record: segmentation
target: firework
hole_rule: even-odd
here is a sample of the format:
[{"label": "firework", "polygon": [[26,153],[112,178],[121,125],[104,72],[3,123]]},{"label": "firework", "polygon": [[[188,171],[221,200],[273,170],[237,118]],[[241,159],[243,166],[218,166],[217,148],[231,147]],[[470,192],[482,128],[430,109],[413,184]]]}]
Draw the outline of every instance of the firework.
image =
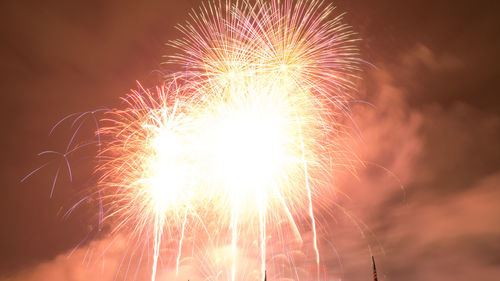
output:
[{"label": "firework", "polygon": [[[152,279],[154,280],[162,236],[165,231],[180,229],[182,235],[185,229],[188,213],[192,212],[194,207],[196,180],[196,167],[192,136],[195,129],[195,117],[188,114],[189,106],[195,106],[188,102],[187,94],[181,96],[174,81],[168,85],[157,88],[154,92],[143,90],[134,92],[125,99],[127,107],[122,110],[110,110],[103,121],[105,125],[97,133],[104,137],[103,148],[100,153],[98,171],[100,175],[99,186],[102,201],[106,204],[109,210],[105,219],[112,219],[117,222],[113,231],[118,231],[125,227],[133,235],[140,237],[145,233],[154,233],[154,262]],[[179,252],[182,247],[182,236],[179,241]]]},{"label": "firework", "polygon": [[[249,226],[252,217],[257,215],[260,232],[262,277],[265,271],[266,235],[267,220],[288,216],[297,234],[298,228],[292,214],[307,213],[310,218],[317,264],[320,258],[317,243],[316,219],[314,215],[313,197],[321,195],[317,184],[321,179],[328,163],[345,155],[345,149],[339,149],[338,135],[342,129],[337,120],[344,115],[349,94],[354,86],[352,80],[358,70],[357,52],[353,44],[356,40],[349,27],[341,22],[341,16],[331,18],[334,7],[318,1],[274,1],[247,2],[208,2],[196,13],[191,14],[191,21],[178,27],[185,37],[169,44],[181,51],[169,58],[169,62],[183,66],[185,70],[182,74],[192,86],[201,90],[210,110],[214,111],[215,120],[211,121],[216,138],[214,149],[215,171],[211,170],[210,175],[218,175],[223,179],[220,185],[224,187],[219,194],[225,194],[233,237],[232,245],[236,250],[240,223]],[[233,268],[233,280],[237,269]]]},{"label": "firework", "polygon": [[[290,96],[281,87],[281,83],[251,81],[237,90],[246,94],[203,102],[189,97],[186,88],[176,88],[173,84],[150,91],[134,92],[125,99],[127,105],[124,110],[110,110],[99,133],[104,140],[98,170],[100,175],[99,192],[108,212],[104,220],[114,220],[114,231],[126,230],[139,239],[145,235],[152,235],[154,239],[153,281],[163,236],[178,237],[177,271],[179,264],[185,230],[196,232],[196,223],[191,219],[198,218],[202,229],[208,218],[217,218],[217,225],[221,228],[230,230],[233,260],[232,279],[235,278],[239,244],[248,244],[247,240],[260,240],[261,267],[264,271],[266,253],[267,225],[286,218],[291,221],[292,231],[301,237],[293,216],[305,209],[303,198],[310,196],[308,167],[320,166],[314,148],[321,149],[313,137],[322,132],[322,127],[315,120],[315,110],[301,94]],[[266,93],[257,95],[251,85]],[[257,225],[257,232],[251,229]]]},{"label": "firework", "polygon": [[[319,1],[259,0],[230,2],[208,2],[191,15],[191,20],[179,28],[185,37],[169,43],[179,51],[167,60],[183,69],[167,77],[164,85],[153,90],[141,88],[124,98],[125,108],[108,110],[97,133],[100,149],[96,171],[99,177],[97,194],[105,210],[101,223],[109,220],[114,232],[124,231],[137,241],[153,239],[153,269],[151,280],[155,281],[163,240],[176,241],[176,269],[178,273],[186,237],[203,237],[189,243],[191,248],[223,247],[228,245],[231,266],[229,279],[236,280],[236,275],[244,272],[238,260],[256,242],[260,262],[258,274],[246,274],[260,280],[265,278],[268,255],[268,244],[276,245],[290,235],[301,244],[303,231],[312,231],[315,261],[319,269],[320,255],[317,239],[317,220],[315,213],[321,205],[328,205],[326,193],[333,165],[344,165],[349,153],[342,142],[344,130],[341,120],[347,113],[347,105],[358,69],[357,51],[354,46],[355,38],[349,27],[341,22],[342,16],[332,17],[334,8]],[[213,259],[207,254],[201,259]]]}]

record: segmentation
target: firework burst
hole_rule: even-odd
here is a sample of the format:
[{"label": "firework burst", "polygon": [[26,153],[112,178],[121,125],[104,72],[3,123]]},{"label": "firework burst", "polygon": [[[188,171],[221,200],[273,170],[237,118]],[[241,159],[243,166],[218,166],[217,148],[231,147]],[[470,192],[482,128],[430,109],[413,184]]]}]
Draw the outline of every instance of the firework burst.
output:
[{"label": "firework burst", "polygon": [[[177,240],[176,271],[179,271],[185,238],[202,232],[198,247],[222,243],[228,246],[231,266],[230,279],[234,281],[238,273],[249,271],[238,267],[238,259],[253,243],[258,244],[260,265],[257,274],[246,274],[255,279],[264,279],[268,256],[268,244],[280,244],[270,240],[291,236],[301,244],[303,231],[312,231],[315,261],[319,269],[320,253],[318,248],[316,211],[319,205],[329,205],[326,193],[333,165],[342,165],[350,158],[349,151],[342,142],[345,131],[340,119],[344,118],[358,68],[357,50],[354,45],[356,39],[349,26],[343,24],[341,16],[333,17],[334,7],[320,1],[260,0],[253,2],[245,1],[207,2],[198,11],[191,14],[191,21],[178,27],[185,37],[169,43],[179,51],[167,59],[169,63],[179,66],[183,69],[167,77],[164,85],[153,90],[141,89],[124,98],[126,108],[109,110],[98,132],[100,151],[96,171],[99,176],[98,195],[107,210],[101,221],[112,221],[114,232],[124,231],[137,240],[153,239],[153,269],[151,280],[155,280],[163,240]],[[216,276],[207,280],[221,280]]]},{"label": "firework burst", "polygon": [[124,110],[110,110],[103,121],[105,125],[97,133],[104,138],[103,147],[100,153],[97,171],[100,175],[99,187],[102,200],[110,210],[104,220],[111,219],[117,222],[113,231],[118,231],[125,227],[134,236],[140,237],[147,233],[153,233],[154,243],[153,279],[154,281],[162,237],[165,231],[167,236],[172,236],[172,232],[180,232],[179,255],[182,247],[182,237],[185,230],[188,215],[195,211],[195,196],[197,183],[193,133],[196,128],[196,117],[189,114],[195,105],[189,102],[187,93],[181,95],[175,81],[154,91],[143,90],[134,92],[124,99],[127,106]]},{"label": "firework burst", "polygon": [[[257,216],[260,232],[262,277],[265,269],[267,219],[285,215],[291,220],[296,234],[300,236],[293,213],[307,213],[310,218],[317,264],[321,261],[317,244],[316,218],[314,214],[313,197],[321,195],[317,184],[324,176],[321,172],[327,171],[327,164],[346,155],[345,149],[340,149],[339,134],[343,130],[337,119],[345,114],[349,93],[354,87],[353,79],[359,69],[354,36],[349,27],[341,22],[342,16],[331,17],[334,7],[318,1],[272,1],[249,2],[208,2],[196,13],[191,13],[191,21],[178,27],[185,37],[169,44],[181,51],[169,58],[170,63],[181,65],[185,70],[182,74],[194,88],[200,89],[217,116],[223,116],[213,121],[218,142],[224,149],[217,151],[216,163],[226,163],[210,174],[221,174],[225,178],[223,194],[228,194],[230,219],[233,235],[232,248],[237,249],[238,225],[253,215]],[[242,204],[253,206],[242,215]],[[321,178],[312,178],[313,174],[319,174]],[[233,266],[233,281],[236,270]]]}]

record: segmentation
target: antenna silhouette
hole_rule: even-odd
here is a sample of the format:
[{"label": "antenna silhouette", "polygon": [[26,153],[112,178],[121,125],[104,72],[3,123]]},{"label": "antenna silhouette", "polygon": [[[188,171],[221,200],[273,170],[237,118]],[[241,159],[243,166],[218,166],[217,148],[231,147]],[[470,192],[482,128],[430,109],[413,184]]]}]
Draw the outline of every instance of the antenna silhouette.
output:
[{"label": "antenna silhouette", "polygon": [[378,281],[375,262],[373,255],[372,257],[373,271],[373,279],[374,281]]}]

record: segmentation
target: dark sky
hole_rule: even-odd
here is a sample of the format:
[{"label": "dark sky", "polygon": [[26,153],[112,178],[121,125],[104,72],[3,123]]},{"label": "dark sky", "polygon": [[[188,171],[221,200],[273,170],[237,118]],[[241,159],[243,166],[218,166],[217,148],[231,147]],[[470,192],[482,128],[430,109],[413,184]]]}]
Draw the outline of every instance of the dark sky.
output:
[{"label": "dark sky", "polygon": [[[347,173],[338,176],[336,186],[351,197],[338,202],[367,225],[371,231],[365,239],[342,214],[322,231],[330,233],[328,239],[334,242],[342,262],[340,266],[336,255],[324,253],[330,276],[342,276],[344,280],[370,280],[370,247],[376,256],[381,280],[496,280],[500,274],[500,108],[498,73],[500,38],[499,6],[493,1],[377,1],[344,0],[335,2],[339,12],[347,12],[345,19],[360,35],[362,57],[376,67],[365,65],[358,97],[374,105],[353,104],[353,116],[362,133],[353,140],[353,150],[368,164],[358,167],[357,178]],[[199,1],[162,1],[1,1],[0,6],[0,67],[2,83],[1,115],[3,157],[1,173],[2,187],[0,199],[0,280],[113,280],[114,275],[93,275],[78,268],[80,262],[64,258],[86,235],[89,226],[85,219],[90,211],[83,208],[67,219],[63,219],[64,212],[82,196],[86,183],[84,176],[77,173],[72,184],[63,176],[50,199],[49,195],[57,165],[48,166],[24,183],[19,183],[22,178],[45,161],[36,157],[38,152],[63,146],[71,129],[65,128],[49,138],[50,128],[67,114],[89,110],[102,106],[118,106],[120,97],[136,86],[136,80],[146,83],[157,80],[163,57],[168,51],[163,43],[180,36],[173,26],[186,19],[189,9],[198,7]]]}]

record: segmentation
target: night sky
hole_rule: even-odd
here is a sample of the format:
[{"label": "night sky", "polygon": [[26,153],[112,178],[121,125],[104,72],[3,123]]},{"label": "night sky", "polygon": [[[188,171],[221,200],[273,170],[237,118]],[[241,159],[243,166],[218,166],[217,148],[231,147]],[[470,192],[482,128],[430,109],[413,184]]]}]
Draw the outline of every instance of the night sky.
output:
[{"label": "night sky", "polygon": [[[364,237],[342,211],[334,210],[335,218],[323,229],[337,252],[324,248],[323,263],[328,266],[331,280],[371,280],[371,255],[375,254],[380,280],[498,280],[500,273],[500,106],[499,100],[500,22],[498,18],[499,5],[493,1],[377,1],[343,0],[334,2],[338,13],[347,12],[345,19],[362,38],[359,47],[365,62],[357,96],[366,103],[352,103],[353,117],[360,132],[353,133],[352,150],[366,163],[357,167],[356,176],[346,171],[336,175],[334,186],[349,196],[338,197],[338,202],[369,229]],[[38,152],[64,147],[72,129],[65,125],[53,135],[48,136],[52,126],[68,114],[90,110],[103,106],[120,107],[120,98],[136,87],[136,79],[151,87],[167,69],[161,63],[170,50],[163,43],[180,36],[173,26],[186,20],[189,9],[198,7],[200,1],[1,1],[0,6],[0,61],[2,96],[1,100],[2,156],[0,209],[0,280],[113,280],[116,275],[105,270],[93,270],[81,265],[86,247],[78,248],[70,259],[66,257],[87,234],[95,205],[91,202],[79,208],[68,218],[63,217],[65,212],[82,197],[89,182],[89,160],[79,160],[73,183],[62,175],[50,199],[50,193],[57,164],[47,166],[21,184],[21,179],[34,169],[46,162],[48,158],[37,158]],[[96,236],[90,243],[105,244],[106,240]]]}]

